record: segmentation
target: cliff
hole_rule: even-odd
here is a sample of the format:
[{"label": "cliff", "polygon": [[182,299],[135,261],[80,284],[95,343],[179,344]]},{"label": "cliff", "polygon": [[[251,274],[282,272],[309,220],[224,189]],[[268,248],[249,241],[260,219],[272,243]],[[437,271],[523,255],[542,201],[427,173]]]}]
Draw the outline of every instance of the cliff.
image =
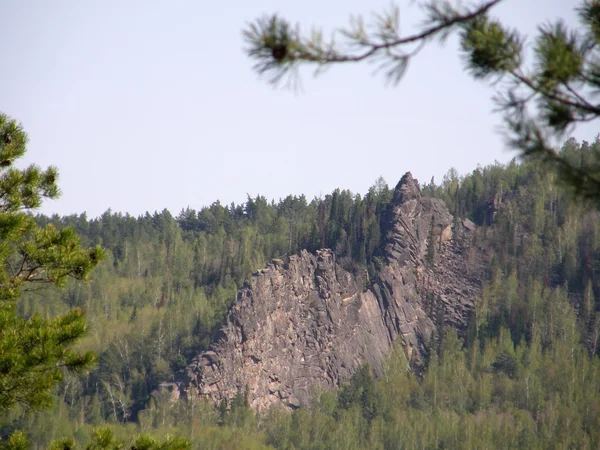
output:
[{"label": "cliff", "polygon": [[[259,411],[278,403],[294,408],[306,405],[315,391],[335,388],[349,379],[357,367],[367,361],[377,372],[395,341],[403,345],[409,358],[419,360],[426,350],[426,346],[435,330],[434,320],[441,317],[445,323],[464,329],[480,286],[477,265],[467,261],[468,247],[472,224],[455,221],[461,226],[460,239],[453,236],[454,219],[440,199],[422,198],[417,181],[408,172],[397,185],[384,226],[385,244],[381,254],[386,264],[365,289],[363,281],[341,267],[332,251],[325,249],[312,254],[304,251],[285,262],[276,260],[254,275],[239,292],[218,337],[209,350],[197,356],[187,368],[178,388],[188,395],[199,395],[217,403],[247,389],[250,405]],[[426,261],[429,239],[435,247],[435,259]]]}]

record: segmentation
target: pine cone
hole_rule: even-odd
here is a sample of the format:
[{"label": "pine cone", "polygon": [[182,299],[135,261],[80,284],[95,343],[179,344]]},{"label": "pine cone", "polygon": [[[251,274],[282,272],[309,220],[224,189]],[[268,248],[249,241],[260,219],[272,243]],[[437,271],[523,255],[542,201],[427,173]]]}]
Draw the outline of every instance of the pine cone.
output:
[{"label": "pine cone", "polygon": [[283,44],[278,44],[272,47],[272,55],[275,60],[279,62],[280,62],[284,59],[287,54],[287,46]]}]

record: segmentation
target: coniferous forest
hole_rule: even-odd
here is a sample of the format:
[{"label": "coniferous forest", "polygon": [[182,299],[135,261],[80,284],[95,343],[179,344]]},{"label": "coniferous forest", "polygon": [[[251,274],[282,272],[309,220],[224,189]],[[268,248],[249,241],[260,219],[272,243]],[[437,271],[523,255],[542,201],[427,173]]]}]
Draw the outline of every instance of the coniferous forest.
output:
[{"label": "coniferous forest", "polygon": [[[145,432],[152,437],[132,448],[260,449],[438,449],[445,448],[562,449],[567,448],[594,449],[600,447],[600,204],[573,199],[556,181],[555,173],[540,164],[512,162],[508,165],[494,164],[461,176],[453,169],[441,180],[421,184],[422,195],[443,199],[453,215],[475,222],[472,251],[479,252],[485,263],[484,287],[472,314],[468,329],[460,331],[440,325],[436,338],[430,341],[424,365],[415,371],[400,346],[388,357],[383,376],[375,377],[371,368],[364,365],[342,389],[317,396],[310,407],[289,412],[276,409],[256,415],[242,394],[228,404],[212,405],[196,399],[172,401],[170,393],[158,388],[162,382],[173,380],[195,355],[208,348],[244,281],[274,258],[285,258],[305,249],[331,248],[348,269],[366,271],[373,279],[385,262],[378,256],[384,236],[381,223],[392,199],[393,189],[381,178],[363,195],[339,189],[319,199],[293,195],[277,201],[258,196],[240,204],[223,205],[217,201],[209,206],[172,213],[166,210],[135,217],[106,211],[101,217],[36,215],[37,225],[75,229],[83,248],[104,247],[104,259],[94,270],[88,283],[71,279],[63,289],[52,286],[23,293],[17,307],[20,316],[50,318],[80,307],[87,319],[87,333],[76,348],[96,353],[96,362],[87,375],[65,372],[48,408],[30,411],[19,406],[8,410],[0,417],[0,436],[5,437],[23,429],[32,448],[119,448]],[[560,154],[574,162],[600,155],[600,140],[592,143],[566,141]]]}]

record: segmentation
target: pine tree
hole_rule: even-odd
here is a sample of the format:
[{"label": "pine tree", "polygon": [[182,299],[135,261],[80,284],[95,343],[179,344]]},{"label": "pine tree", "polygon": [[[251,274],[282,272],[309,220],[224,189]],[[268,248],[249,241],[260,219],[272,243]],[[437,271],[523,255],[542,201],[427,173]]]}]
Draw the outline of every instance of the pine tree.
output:
[{"label": "pine tree", "polygon": [[[285,76],[293,87],[297,85],[297,69],[300,64],[315,64],[319,74],[325,66],[365,61],[378,63],[390,83],[397,84],[406,72],[409,61],[431,41],[445,38],[453,32],[459,33],[461,53],[465,68],[475,80],[489,80],[498,87],[497,80],[504,79],[503,90],[493,97],[502,112],[509,145],[519,151],[521,156],[557,169],[562,182],[583,198],[600,198],[600,154],[594,149],[583,157],[572,159],[555,151],[553,140],[562,138],[576,124],[600,118],[600,108],[593,97],[600,86],[597,61],[600,54],[600,0],[582,0],[578,11],[581,24],[577,30],[569,30],[563,21],[540,26],[533,48],[535,62],[527,68],[524,59],[525,38],[517,30],[511,30],[489,14],[502,0],[487,0],[479,5],[465,7],[464,2],[429,0],[424,5],[425,16],[422,29],[411,35],[401,35],[399,7],[394,6],[389,10],[375,16],[374,24],[366,23],[360,16],[328,42],[316,27],[310,36],[301,35],[298,27],[274,14],[256,20],[243,31],[248,56],[256,61],[255,70],[276,86]],[[531,110],[538,111],[534,117]]]},{"label": "pine tree", "polygon": [[30,213],[40,206],[43,199],[57,198],[60,192],[57,185],[58,170],[53,167],[43,170],[35,165],[22,169],[17,169],[14,163],[26,153],[27,136],[21,126],[4,114],[0,114],[0,397],[0,412],[5,412],[17,404],[26,409],[38,409],[51,405],[51,390],[63,377],[63,368],[79,373],[89,368],[94,359],[93,352],[79,353],[72,348],[86,332],[86,324],[82,309],[77,308],[59,317],[46,319],[36,315],[25,319],[17,313],[16,305],[22,292],[45,285],[64,286],[68,278],[86,280],[90,272],[102,258],[104,252],[98,247],[87,250],[82,248],[73,229],[65,228],[60,230],[51,225],[39,227]]}]

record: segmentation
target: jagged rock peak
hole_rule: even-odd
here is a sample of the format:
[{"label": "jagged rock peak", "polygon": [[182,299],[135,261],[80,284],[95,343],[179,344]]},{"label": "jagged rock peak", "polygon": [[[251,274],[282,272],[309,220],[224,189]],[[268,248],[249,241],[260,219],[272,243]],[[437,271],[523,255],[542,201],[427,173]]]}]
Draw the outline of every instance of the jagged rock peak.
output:
[{"label": "jagged rock peak", "polygon": [[[393,202],[383,222],[385,241],[383,252],[386,263],[367,285],[357,273],[347,271],[337,260],[333,250],[325,249],[290,256],[286,263],[278,259],[253,275],[241,289],[224,322],[218,337],[208,350],[195,357],[176,382],[181,394],[199,396],[216,404],[241,392],[247,392],[249,404],[256,410],[265,410],[276,404],[292,409],[309,405],[314,393],[337,388],[348,380],[361,364],[367,363],[380,375],[386,357],[396,343],[403,347],[409,360],[419,366],[436,327],[434,320],[441,318],[444,324],[466,330],[475,299],[481,290],[480,271],[467,252],[471,223],[466,223],[460,242],[453,238],[452,227],[454,220],[441,199],[422,197],[418,182],[408,171],[395,188]],[[435,239],[434,261],[426,261],[428,239]]]},{"label": "jagged rock peak", "polygon": [[395,204],[401,204],[411,200],[419,199],[421,195],[420,194],[420,187],[417,179],[414,178],[411,172],[407,172],[400,180],[395,189],[394,194],[393,200]]},{"label": "jagged rock peak", "polygon": [[[196,357],[187,368],[185,376],[180,385],[186,395],[198,395],[217,404],[225,398],[230,399],[247,388],[250,405],[257,410],[264,410],[275,404],[281,404],[291,408],[308,405],[311,397],[316,391],[329,390],[348,380],[361,363],[367,362],[376,370],[389,350],[392,338],[382,318],[378,298],[371,293],[363,293],[355,277],[337,264],[333,251],[325,249],[311,254],[303,250],[299,255],[292,255],[287,265],[273,264],[257,273],[239,293],[238,299],[231,309],[221,331],[221,337],[205,352]],[[411,321],[418,313],[409,305],[405,306]],[[408,325],[404,331],[412,337],[416,325]],[[403,317],[402,323],[409,321]]]}]

